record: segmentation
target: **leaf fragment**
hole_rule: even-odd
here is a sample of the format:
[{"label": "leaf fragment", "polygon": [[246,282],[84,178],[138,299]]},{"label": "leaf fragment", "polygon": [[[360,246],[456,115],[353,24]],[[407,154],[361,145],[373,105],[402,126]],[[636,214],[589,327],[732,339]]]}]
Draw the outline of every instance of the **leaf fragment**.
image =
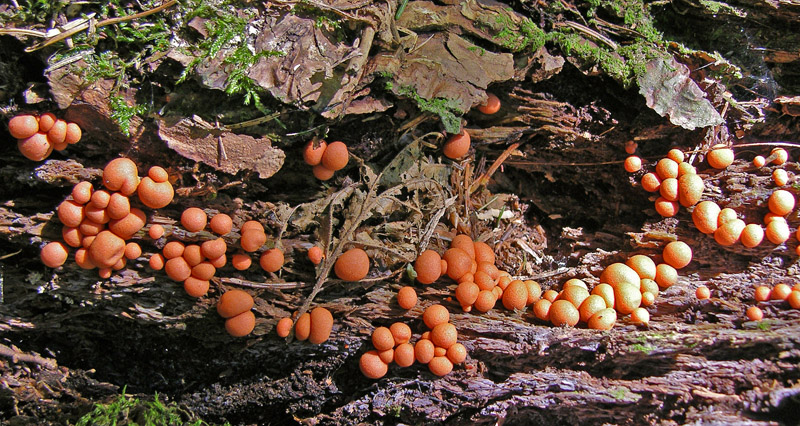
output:
[{"label": "leaf fragment", "polygon": [[704,92],[690,77],[688,68],[671,57],[667,59],[661,58],[654,59],[647,63],[646,70],[638,79],[641,94],[645,97],[647,105],[663,117],[668,117],[671,123],[682,127],[688,130],[693,130],[698,127],[707,127],[721,124],[723,120],[721,116],[706,97]]}]

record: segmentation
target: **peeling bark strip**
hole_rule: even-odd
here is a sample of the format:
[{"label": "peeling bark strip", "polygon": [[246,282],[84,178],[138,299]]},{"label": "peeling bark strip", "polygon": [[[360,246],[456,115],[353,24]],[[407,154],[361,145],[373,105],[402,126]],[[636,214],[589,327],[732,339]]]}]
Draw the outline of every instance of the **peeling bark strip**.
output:
[{"label": "peeling bark strip", "polygon": [[257,139],[247,135],[241,135],[216,128],[199,117],[195,116],[191,118],[168,117],[159,121],[159,136],[167,143],[168,147],[187,158],[204,163],[220,171],[231,174],[235,174],[243,170],[251,170],[257,172],[260,178],[265,179],[271,177],[282,167],[286,154],[281,150],[272,146],[270,140],[266,138]]}]

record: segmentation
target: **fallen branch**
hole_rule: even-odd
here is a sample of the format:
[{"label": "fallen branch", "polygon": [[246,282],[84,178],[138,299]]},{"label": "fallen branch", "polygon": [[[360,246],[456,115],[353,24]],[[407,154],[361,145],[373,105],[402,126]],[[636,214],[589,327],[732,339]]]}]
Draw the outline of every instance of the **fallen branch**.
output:
[{"label": "fallen branch", "polygon": [[11,358],[13,362],[22,362],[38,364],[43,366],[48,369],[53,369],[57,368],[57,364],[56,360],[42,357],[38,355],[24,353],[15,348],[0,344],[0,355]]},{"label": "fallen branch", "polygon": [[500,167],[511,154],[514,151],[520,146],[520,142],[516,142],[509,146],[493,163],[488,170],[472,183],[470,187],[469,192],[471,194],[475,191],[481,186],[486,185],[491,177]]}]

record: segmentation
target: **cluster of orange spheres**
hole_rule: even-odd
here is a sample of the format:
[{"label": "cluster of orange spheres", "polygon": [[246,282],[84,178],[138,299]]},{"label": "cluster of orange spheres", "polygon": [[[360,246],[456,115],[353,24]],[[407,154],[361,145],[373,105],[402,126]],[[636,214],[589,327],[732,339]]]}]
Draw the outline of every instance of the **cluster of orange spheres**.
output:
[{"label": "cluster of orange spheres", "polygon": [[[704,180],[697,175],[694,167],[684,161],[684,153],[678,149],[673,149],[668,152],[667,156],[656,163],[655,171],[644,174],[641,179],[641,187],[649,192],[658,193],[659,197],[655,201],[655,209],[662,217],[672,217],[676,215],[681,207],[691,207],[699,202],[704,190]],[[641,167],[641,160],[634,155],[625,160],[625,169],[630,172],[638,171]],[[732,150],[725,148],[720,148],[709,152],[709,163],[721,152],[730,152],[732,162]],[[714,166],[721,166],[723,163],[714,162]]]},{"label": "cluster of orange spheres", "polygon": [[[791,234],[786,218],[795,208],[795,199],[792,193],[783,189],[776,190],[769,197],[768,204],[770,212],[764,218],[764,226],[758,223],[745,223],[732,208],[721,209],[714,201],[700,201],[704,187],[703,180],[695,174],[694,167],[683,161],[684,154],[678,149],[669,150],[667,157],[658,161],[654,172],[646,173],[641,180],[642,187],[649,192],[659,192],[660,196],[655,202],[656,211],[662,216],[671,217],[678,213],[680,206],[693,207],[692,218],[697,229],[706,234],[713,235],[717,243],[724,246],[731,246],[740,242],[747,248],[753,248],[761,244],[765,236],[773,244],[782,244],[790,238]],[[708,164],[715,169],[723,169],[732,164],[734,157],[733,150],[726,146],[715,146],[707,155]],[[775,148],[768,159],[758,156],[753,160],[754,166],[761,167],[769,160],[773,164],[782,165],[789,156],[783,148]],[[773,180],[779,187],[788,183],[788,176],[783,169],[773,171]],[[630,161],[626,160],[626,170],[635,171],[627,168]]]},{"label": "cluster of orange spheres", "polygon": [[614,263],[604,269],[597,284],[591,290],[583,280],[573,278],[564,283],[561,291],[547,290],[533,306],[534,316],[543,321],[548,321],[557,326],[574,326],[584,322],[589,329],[608,330],[614,326],[619,316],[630,315],[630,323],[645,325],[649,323],[649,313],[645,308],[654,304],[660,290],[668,288],[677,281],[676,267],[681,268],[687,265],[691,259],[691,250],[683,242],[672,242],[665,247],[663,254],[666,263],[656,264],[650,257],[643,255],[634,255],[624,263]]},{"label": "cluster of orange spheres", "polygon": [[450,314],[444,306],[437,304],[427,307],[423,314],[423,321],[429,330],[424,332],[415,344],[411,343],[412,331],[410,327],[404,323],[400,322],[393,323],[390,327],[377,327],[373,332],[371,339],[374,349],[365,352],[360,359],[360,369],[365,376],[372,379],[378,379],[384,376],[388,371],[389,365],[394,362],[400,367],[408,367],[417,362],[428,365],[429,371],[438,376],[445,376],[453,370],[455,364],[463,363],[467,356],[467,351],[463,344],[457,342],[458,334],[454,325],[449,322]]},{"label": "cluster of orange spheres", "polygon": [[[746,224],[733,209],[727,208],[722,209],[712,201],[704,201],[699,203],[692,212],[693,221],[697,229],[706,234],[713,235],[717,243],[724,246],[731,246],[740,242],[744,247],[753,248],[761,244],[765,236],[772,244],[782,244],[790,238],[791,234],[786,218],[795,208],[795,199],[793,194],[787,190],[777,189],[771,194],[768,200],[768,205],[770,212],[766,214],[763,220],[765,227],[758,223]],[[771,162],[775,164],[784,164],[788,155],[781,147],[772,150],[770,157]],[[788,176],[773,173],[773,179],[780,187],[788,182]],[[763,157],[757,156],[754,160],[754,165],[761,167],[767,162]],[[710,153],[709,162],[713,161]],[[730,158],[734,157],[730,152]],[[728,158],[726,153],[726,163]]]},{"label": "cluster of orange spheres", "polygon": [[780,189],[773,192],[768,199],[769,212],[764,218],[765,227],[758,223],[746,224],[733,209],[727,208],[722,209],[712,201],[704,201],[698,204],[692,213],[693,221],[697,229],[706,234],[713,235],[717,243],[724,246],[731,246],[739,243],[748,248],[753,248],[761,244],[765,236],[772,244],[781,244],[785,242],[791,237],[791,233],[786,216],[794,210],[795,202],[794,195],[788,191]]},{"label": "cluster of orange spheres", "polygon": [[[788,153],[785,149],[778,147],[772,149],[768,158],[764,158],[763,156],[759,155],[755,156],[753,160],[753,165],[758,168],[765,166],[768,162],[772,164],[778,165],[782,165],[788,161]],[[778,183],[779,187],[784,184]],[[782,170],[781,168],[776,170]]]},{"label": "cluster of orange spheres", "polygon": [[231,289],[224,293],[219,299],[217,305],[217,311],[219,315],[225,319],[225,326],[226,330],[231,336],[238,337],[242,337],[251,333],[255,326],[255,316],[251,309],[254,305],[254,301],[251,295],[244,291],[239,289]]},{"label": "cluster of orange spheres", "polygon": [[344,168],[347,164],[349,160],[349,152],[347,147],[343,142],[339,141],[333,142],[329,144],[323,140],[315,138],[308,142],[304,148],[303,153],[303,158],[306,163],[312,167],[313,175],[318,179],[323,181],[332,178],[335,172]]},{"label": "cluster of orange spheres", "polygon": [[[163,208],[173,200],[174,192],[167,171],[157,166],[150,168],[147,176],[140,178],[136,164],[128,158],[118,158],[108,163],[103,170],[102,181],[105,189],[95,189],[90,182],[79,182],[73,189],[70,197],[57,207],[57,216],[63,225],[62,232],[63,242],[50,242],[41,249],[40,256],[45,266],[58,267],[65,263],[69,255],[69,247],[76,247],[75,261],[83,269],[99,268],[101,278],[109,278],[112,271],[124,268],[128,260],[138,259],[142,254],[142,248],[135,242],[126,242],[146,226],[146,214],[136,206],[133,196],[137,195],[141,205],[151,208]],[[225,213],[216,214],[209,220],[204,210],[191,206],[182,213],[180,221],[185,230],[192,233],[201,233],[208,226],[217,237],[195,244],[185,244],[179,241],[170,241],[165,244],[161,253],[151,254],[148,265],[155,270],[163,269],[170,278],[183,284],[185,292],[192,297],[201,297],[207,294],[211,280],[219,268],[226,266],[228,245],[222,237],[232,231],[233,219]],[[254,220],[242,225],[240,244],[244,253],[234,254],[230,262],[238,270],[247,270],[252,262],[248,252],[258,251],[266,242],[267,238],[263,226]],[[250,297],[249,306],[240,312],[221,310],[220,314],[226,318],[226,328],[231,335],[242,336],[249,334],[254,323],[250,309],[253,301]],[[284,255],[281,249],[273,248],[260,253],[259,264],[264,270],[275,273],[284,265]],[[146,232],[151,239],[160,239],[164,234],[164,227],[153,223]],[[224,300],[243,297],[240,292],[231,291]],[[248,304],[236,302],[235,306]]]},{"label": "cluster of orange spheres", "polygon": [[[754,289],[754,298],[756,302],[779,301],[786,301],[792,309],[800,309],[800,284],[795,284],[791,287],[786,284],[782,283],[776,285],[772,288],[765,286],[759,286]],[[746,312],[746,316],[752,321],[760,321],[763,317],[763,311],[757,306],[750,306]]]},{"label": "cluster of orange spheres", "polygon": [[295,338],[300,341],[307,340],[314,344],[321,344],[329,339],[333,325],[333,317],[330,311],[323,307],[317,307],[309,312],[304,313],[298,317],[296,322],[292,322],[292,318],[286,317],[280,319],[276,326],[276,331],[279,337],[286,338],[290,333],[293,326],[295,333]]},{"label": "cluster of orange spheres", "polygon": [[[425,250],[419,255],[414,264],[416,279],[419,283],[427,285],[435,282],[445,275],[458,284],[454,294],[465,313],[474,310],[484,313],[494,308],[499,300],[505,308],[510,310],[521,309],[534,303],[541,296],[541,288],[537,282],[530,280],[525,281],[512,279],[509,273],[498,269],[495,264],[495,252],[486,242],[474,241],[468,235],[459,234],[452,239],[450,247],[441,257],[435,250]],[[409,309],[416,304],[416,293],[412,287],[407,286],[399,290],[397,297],[398,304],[405,309]]]},{"label": "cluster of orange spheres", "polygon": [[81,139],[82,131],[78,125],[58,118],[53,114],[48,112],[39,116],[28,114],[17,115],[9,121],[8,128],[11,135],[18,140],[18,148],[25,157],[34,161],[41,161],[47,158],[53,150],[62,151],[72,144],[76,143]]},{"label": "cluster of orange spheres", "polygon": [[[150,256],[149,265],[154,270],[164,269],[168,277],[177,282],[183,282],[184,288],[187,294],[193,297],[201,297],[206,295],[210,285],[210,281],[216,273],[217,269],[223,267],[227,262],[226,254],[227,245],[224,239],[220,237],[215,239],[205,241],[200,244],[185,244],[179,241],[170,241],[166,243],[160,254],[156,253]],[[189,232],[200,232],[206,227],[207,215],[203,210],[192,206],[183,212],[181,218],[181,224]],[[232,220],[228,215],[219,214],[214,216],[212,231],[221,236],[231,231]],[[162,238],[163,233],[163,227],[154,224],[149,230],[149,236],[154,239]]]},{"label": "cluster of orange spheres", "polygon": [[[785,149],[777,147],[771,151],[770,156],[766,159],[762,156],[756,156],[753,160],[753,165],[756,167],[763,167],[769,160],[771,164],[782,165],[788,160],[788,154]],[[788,173],[783,168],[775,168],[772,173],[771,176],[776,186],[784,186],[788,184],[790,180]]]},{"label": "cluster of orange spheres", "polygon": [[105,189],[96,190],[90,182],[79,182],[72,190],[70,199],[64,201],[56,208],[57,216],[63,225],[62,236],[64,242],[51,242],[42,249],[41,258],[44,264],[50,267],[59,267],[66,262],[68,255],[68,246],[76,248],[75,261],[83,269],[99,268],[101,278],[110,278],[111,271],[124,268],[127,261],[138,258],[143,251],[136,242],[126,243],[146,224],[146,215],[142,210],[131,205],[131,197],[136,194],[143,205],[154,208],[160,208],[170,203],[174,194],[166,170],[157,166],[151,167],[147,177],[139,179],[137,165],[129,159],[119,158],[108,163],[104,169],[102,179]]},{"label": "cluster of orange spheres", "polygon": [[[676,266],[667,263],[656,265],[648,256],[638,255],[629,260],[630,267],[624,264],[612,264],[601,276],[601,284],[596,287],[591,296],[585,283],[577,279],[568,280],[561,292],[550,290],[543,293],[538,283],[531,280],[515,280],[507,272],[498,270],[492,249],[485,243],[472,241],[469,236],[461,234],[454,237],[450,247],[442,257],[432,250],[427,250],[420,254],[414,265],[418,281],[423,284],[431,284],[444,275],[457,282],[455,296],[464,311],[488,312],[500,301],[507,310],[520,310],[532,305],[535,317],[558,326],[566,325],[575,326],[583,316],[583,321],[588,323],[590,318],[599,311],[601,306],[598,301],[603,300],[602,309],[615,308],[623,314],[631,314],[634,319],[645,317],[646,312],[634,311],[642,304],[648,306],[653,303],[659,289],[658,279],[664,289],[677,281],[676,267],[681,268],[687,265],[691,259],[691,251],[684,242],[672,242],[665,248],[663,257]],[[398,304],[405,309],[411,309],[417,301],[413,287],[407,286],[400,289],[397,295]],[[610,328],[616,320],[616,310],[612,316],[607,310],[590,323],[590,328]],[[634,284],[636,292],[631,291]]]},{"label": "cluster of orange spheres", "polygon": [[[208,228],[219,237],[204,241],[199,244],[185,244],[179,241],[169,241],[160,252],[150,256],[149,266],[156,270],[164,269],[167,275],[175,281],[182,282],[186,293],[193,297],[204,297],[210,288],[210,281],[215,275],[218,269],[226,266],[228,245],[223,237],[232,231],[233,221],[229,215],[222,213],[215,214],[209,221],[206,212],[196,207],[189,207],[182,213],[180,222],[186,231],[198,234]],[[232,290],[225,293],[218,303],[238,306],[248,306],[245,310],[235,313],[218,308],[218,312],[226,319],[226,329],[233,337],[241,337],[250,333],[254,326],[255,316],[249,311],[253,303],[252,298],[246,292],[239,290]],[[258,221],[246,221],[240,229],[240,246],[245,253],[240,252],[231,256],[231,265],[238,270],[247,270],[252,264],[252,259],[246,252],[258,251],[266,242],[267,238],[263,227]],[[281,269],[284,263],[284,252],[278,248],[272,248],[260,253],[259,264],[265,271],[276,272]],[[159,225],[155,225],[150,228],[150,237],[156,239],[163,235],[163,228]]]},{"label": "cluster of orange spheres", "polygon": [[[205,230],[207,225],[219,237],[196,244],[185,245],[179,241],[170,241],[164,247],[161,254],[153,254],[150,259],[150,266],[157,270],[163,269],[172,280],[184,282],[184,288],[191,297],[202,297],[207,293],[209,282],[219,268],[224,267],[227,263],[227,244],[223,237],[232,231],[232,217],[223,213],[215,214],[209,222],[206,212],[196,207],[189,207],[181,214],[181,224],[188,232],[197,233]],[[258,221],[246,221],[241,228],[240,246],[246,252],[258,251],[266,242],[267,238],[263,227]],[[259,258],[259,264],[265,271],[276,272],[282,268],[285,259],[282,249],[272,248],[262,252]],[[236,270],[246,270],[253,264],[249,254],[240,252],[232,256],[231,263]],[[161,233],[155,232],[151,237],[160,238]]]},{"label": "cluster of orange spheres", "polygon": [[[261,249],[266,242],[267,238],[264,227],[259,222],[251,220],[244,223],[240,229],[240,246],[245,253],[240,253],[234,255],[232,261],[234,268],[238,270],[247,270],[251,264],[250,257],[246,253],[255,252]],[[285,260],[283,251],[278,246],[267,250],[263,251],[259,257],[259,264],[265,271],[274,273],[281,269]]]}]

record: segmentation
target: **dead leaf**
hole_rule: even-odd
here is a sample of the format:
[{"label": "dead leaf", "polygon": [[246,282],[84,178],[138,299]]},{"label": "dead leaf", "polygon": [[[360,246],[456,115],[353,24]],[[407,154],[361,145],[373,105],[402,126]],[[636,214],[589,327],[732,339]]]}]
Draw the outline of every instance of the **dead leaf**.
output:
[{"label": "dead leaf", "polygon": [[670,122],[691,131],[697,127],[704,127],[722,124],[723,119],[706,97],[705,93],[689,76],[689,69],[671,57],[667,60],[661,58],[655,59],[646,64],[647,72],[638,77],[639,92],[645,97],[647,105],[660,115],[669,118]]},{"label": "dead leaf", "polygon": [[158,120],[159,130],[159,135],[167,144],[169,148],[174,150],[184,157],[204,163],[218,170],[231,174],[235,174],[242,170],[251,170],[257,172],[262,179],[268,178],[281,169],[285,158],[285,153],[281,150],[272,146],[270,140],[266,138],[257,139],[251,136],[238,134],[216,128],[199,117],[195,116],[191,118],[168,117]]},{"label": "dead leaf", "polygon": [[395,156],[395,157],[383,170],[380,176],[380,184],[385,187],[391,187],[404,182],[408,182],[418,177],[428,178],[440,183],[446,184],[450,174],[450,170],[446,165],[438,163],[433,163],[422,152],[421,138],[416,139],[409,141],[411,138],[410,134],[405,134],[400,141],[407,144],[405,148]]},{"label": "dead leaf", "polygon": [[267,22],[263,31],[256,39],[255,46],[256,52],[268,50],[282,52],[282,55],[262,58],[248,71],[248,76],[282,102],[305,104],[316,102],[325,90],[331,90],[326,86],[326,82],[335,81],[337,72],[343,72],[338,67],[346,62],[353,54],[357,54],[358,50],[342,42],[332,41],[323,30],[316,26],[314,20],[289,14],[280,18],[275,22]]},{"label": "dead leaf", "polygon": [[[313,19],[305,18],[292,14],[277,17],[269,16],[262,22],[251,23],[262,28],[253,28],[259,33],[252,47],[253,55],[269,54],[261,56],[256,63],[247,70],[247,76],[282,102],[293,104],[302,108],[307,108],[317,101],[324,92],[332,89],[326,86],[326,82],[335,80],[336,75],[344,70],[341,66],[359,51],[343,42],[332,41],[326,32],[316,26]],[[225,90],[229,76],[235,70],[236,64],[226,63],[227,58],[232,52],[231,48],[220,52],[213,58],[203,60],[196,68],[196,72],[205,86],[214,89]]]},{"label": "dead leaf", "polygon": [[407,30],[431,32],[434,28],[444,30],[459,27],[455,32],[462,31],[485,40],[499,47],[517,52],[515,59],[515,79],[523,79],[533,69],[531,78],[533,82],[545,80],[560,71],[565,61],[562,56],[552,56],[543,46],[534,52],[528,49],[527,43],[520,34],[524,32],[523,28],[531,22],[528,18],[516,12],[506,4],[490,0],[453,3],[456,4],[438,5],[428,1],[413,1],[408,3],[406,8],[397,23],[398,26]]},{"label": "dead leaf", "polygon": [[498,46],[511,47],[517,44],[518,40],[509,39],[500,34],[520,34],[520,27],[527,18],[513,10],[506,4],[491,0],[480,0],[482,1],[453,2],[447,5],[437,5],[430,1],[410,1],[396,24],[400,27],[415,31],[430,31],[434,29],[445,29],[458,27],[471,35],[482,38]]}]

